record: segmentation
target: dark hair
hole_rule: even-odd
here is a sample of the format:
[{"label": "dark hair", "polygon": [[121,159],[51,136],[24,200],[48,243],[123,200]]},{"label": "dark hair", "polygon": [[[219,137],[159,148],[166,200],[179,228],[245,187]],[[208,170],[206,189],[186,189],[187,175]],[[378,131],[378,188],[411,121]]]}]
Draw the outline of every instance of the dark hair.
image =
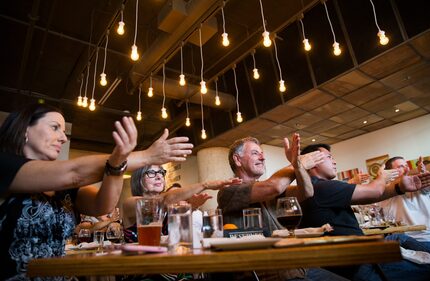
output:
[{"label": "dark hair", "polygon": [[61,110],[55,107],[45,104],[32,104],[25,107],[20,110],[10,113],[3,123],[0,128],[0,152],[6,152],[13,153],[18,155],[23,156],[23,149],[26,142],[26,136],[27,128],[36,124],[38,120],[44,117],[47,113],[52,112],[57,112],[62,114]]},{"label": "dark hair", "polygon": [[393,165],[392,167],[394,161],[402,159],[400,160],[404,160],[404,158],[400,156],[396,156],[394,157],[393,157],[389,159],[385,162],[385,167],[386,171],[388,169],[393,169]]},{"label": "dark hair", "polygon": [[[148,170],[150,170],[151,166],[155,166],[153,165],[146,165],[136,170],[132,173],[131,180],[131,190],[132,196],[141,196],[146,193],[148,192],[145,188],[144,184],[143,184],[142,180]],[[163,169],[161,165],[154,165],[160,167],[160,169]]]},{"label": "dark hair", "polygon": [[236,140],[230,147],[229,150],[228,158],[230,166],[233,172],[236,172],[236,166],[233,157],[234,154],[241,154],[243,151],[243,147],[246,142],[252,142],[258,145],[260,145],[260,144],[259,140],[253,137],[246,137],[244,138]]},{"label": "dark hair", "polygon": [[321,144],[314,144],[306,146],[301,152],[301,156],[302,155],[312,152],[317,151],[319,151],[319,148],[324,148],[329,151],[331,151],[331,146],[327,144],[323,144],[319,143]]}]

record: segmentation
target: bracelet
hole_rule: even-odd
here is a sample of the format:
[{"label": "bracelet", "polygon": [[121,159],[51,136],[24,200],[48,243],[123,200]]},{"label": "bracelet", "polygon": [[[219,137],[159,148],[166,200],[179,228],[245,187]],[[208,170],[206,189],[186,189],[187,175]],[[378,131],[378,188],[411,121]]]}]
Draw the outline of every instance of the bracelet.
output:
[{"label": "bracelet", "polygon": [[115,176],[119,176],[123,175],[126,170],[127,166],[127,160],[121,163],[119,166],[115,167],[111,166],[108,160],[107,159],[104,171],[105,175],[110,176],[110,175]]},{"label": "bracelet", "polygon": [[395,185],[395,190],[398,195],[402,195],[406,193],[402,191],[401,192],[400,186],[399,182],[398,184],[397,182]]}]

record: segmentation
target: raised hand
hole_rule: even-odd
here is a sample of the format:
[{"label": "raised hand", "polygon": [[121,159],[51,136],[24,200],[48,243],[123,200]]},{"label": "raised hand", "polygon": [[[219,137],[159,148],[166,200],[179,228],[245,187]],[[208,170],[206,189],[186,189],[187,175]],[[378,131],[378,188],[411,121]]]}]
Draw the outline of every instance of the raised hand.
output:
[{"label": "raised hand", "polygon": [[197,193],[199,194],[195,194],[187,200],[191,205],[193,209],[196,209],[202,205],[208,200],[212,198],[212,196],[206,193]]},{"label": "raised hand", "polygon": [[289,162],[296,168],[298,167],[298,157],[300,153],[300,136],[298,133],[294,133],[292,139],[291,147],[288,138],[284,138],[284,146],[285,154]]},{"label": "raised hand", "polygon": [[430,185],[430,172],[425,172],[427,173],[424,173],[412,176],[402,176],[400,180],[400,182],[401,190],[405,192],[412,192],[417,191],[423,188],[429,187]]},{"label": "raised hand", "polygon": [[222,188],[227,187],[231,185],[237,185],[242,183],[242,180],[238,178],[229,178],[231,179],[223,180],[219,180],[211,181],[203,183],[203,185],[205,189],[218,190]]},{"label": "raised hand", "polygon": [[151,160],[150,162],[155,165],[160,165],[169,162],[178,162],[186,160],[186,156],[192,153],[193,144],[187,142],[189,141],[188,137],[175,137],[167,140],[169,133],[165,128],[163,135],[150,146],[145,152]]},{"label": "raised hand", "polygon": [[417,167],[418,173],[425,173],[426,171],[426,167],[424,163],[423,158],[424,157],[420,156],[418,161],[417,162]]},{"label": "raised hand", "polygon": [[115,131],[113,131],[112,135],[116,145],[109,159],[109,164],[115,167],[118,166],[126,160],[129,154],[133,151],[136,146],[137,142],[137,130],[133,120],[131,117],[123,117],[122,122],[116,121],[115,124]]},{"label": "raised hand", "polygon": [[323,153],[319,151],[316,151],[301,155],[298,157],[298,161],[301,166],[303,166],[304,169],[308,170],[323,162],[325,157]]}]

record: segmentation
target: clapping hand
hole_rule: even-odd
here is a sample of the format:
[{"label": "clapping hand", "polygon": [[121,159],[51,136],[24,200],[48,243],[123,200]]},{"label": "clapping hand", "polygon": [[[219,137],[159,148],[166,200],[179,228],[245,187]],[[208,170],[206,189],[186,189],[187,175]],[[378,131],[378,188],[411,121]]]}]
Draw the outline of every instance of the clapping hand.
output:
[{"label": "clapping hand", "polygon": [[300,136],[298,133],[294,133],[292,137],[291,147],[288,138],[284,138],[284,146],[285,154],[289,162],[296,168],[298,167],[298,157],[300,153]]},{"label": "clapping hand", "polygon": [[116,145],[109,159],[109,164],[115,167],[120,165],[122,163],[127,160],[128,155],[133,151],[136,146],[137,142],[137,130],[133,120],[131,117],[123,117],[122,122],[116,121],[115,124],[115,131],[113,131],[112,135]]},{"label": "clapping hand", "polygon": [[400,182],[401,190],[405,192],[412,192],[417,191],[423,188],[429,187],[430,185],[430,172],[425,172],[427,173],[424,173],[412,176],[402,176],[400,180]]}]

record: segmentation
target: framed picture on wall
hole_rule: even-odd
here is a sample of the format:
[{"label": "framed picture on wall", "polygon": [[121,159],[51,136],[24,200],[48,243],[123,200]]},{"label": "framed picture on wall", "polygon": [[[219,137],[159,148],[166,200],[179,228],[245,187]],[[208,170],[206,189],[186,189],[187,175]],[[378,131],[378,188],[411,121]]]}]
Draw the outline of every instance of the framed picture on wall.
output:
[{"label": "framed picture on wall", "polygon": [[366,164],[368,171],[369,175],[373,178],[376,178],[379,168],[389,159],[389,155],[387,154],[385,155],[383,155],[369,159],[366,160]]},{"label": "framed picture on wall", "polygon": [[352,169],[343,171],[337,173],[337,176],[338,180],[342,181],[346,181],[345,182],[353,178],[354,176],[355,175],[359,173],[359,169],[357,168]]}]

